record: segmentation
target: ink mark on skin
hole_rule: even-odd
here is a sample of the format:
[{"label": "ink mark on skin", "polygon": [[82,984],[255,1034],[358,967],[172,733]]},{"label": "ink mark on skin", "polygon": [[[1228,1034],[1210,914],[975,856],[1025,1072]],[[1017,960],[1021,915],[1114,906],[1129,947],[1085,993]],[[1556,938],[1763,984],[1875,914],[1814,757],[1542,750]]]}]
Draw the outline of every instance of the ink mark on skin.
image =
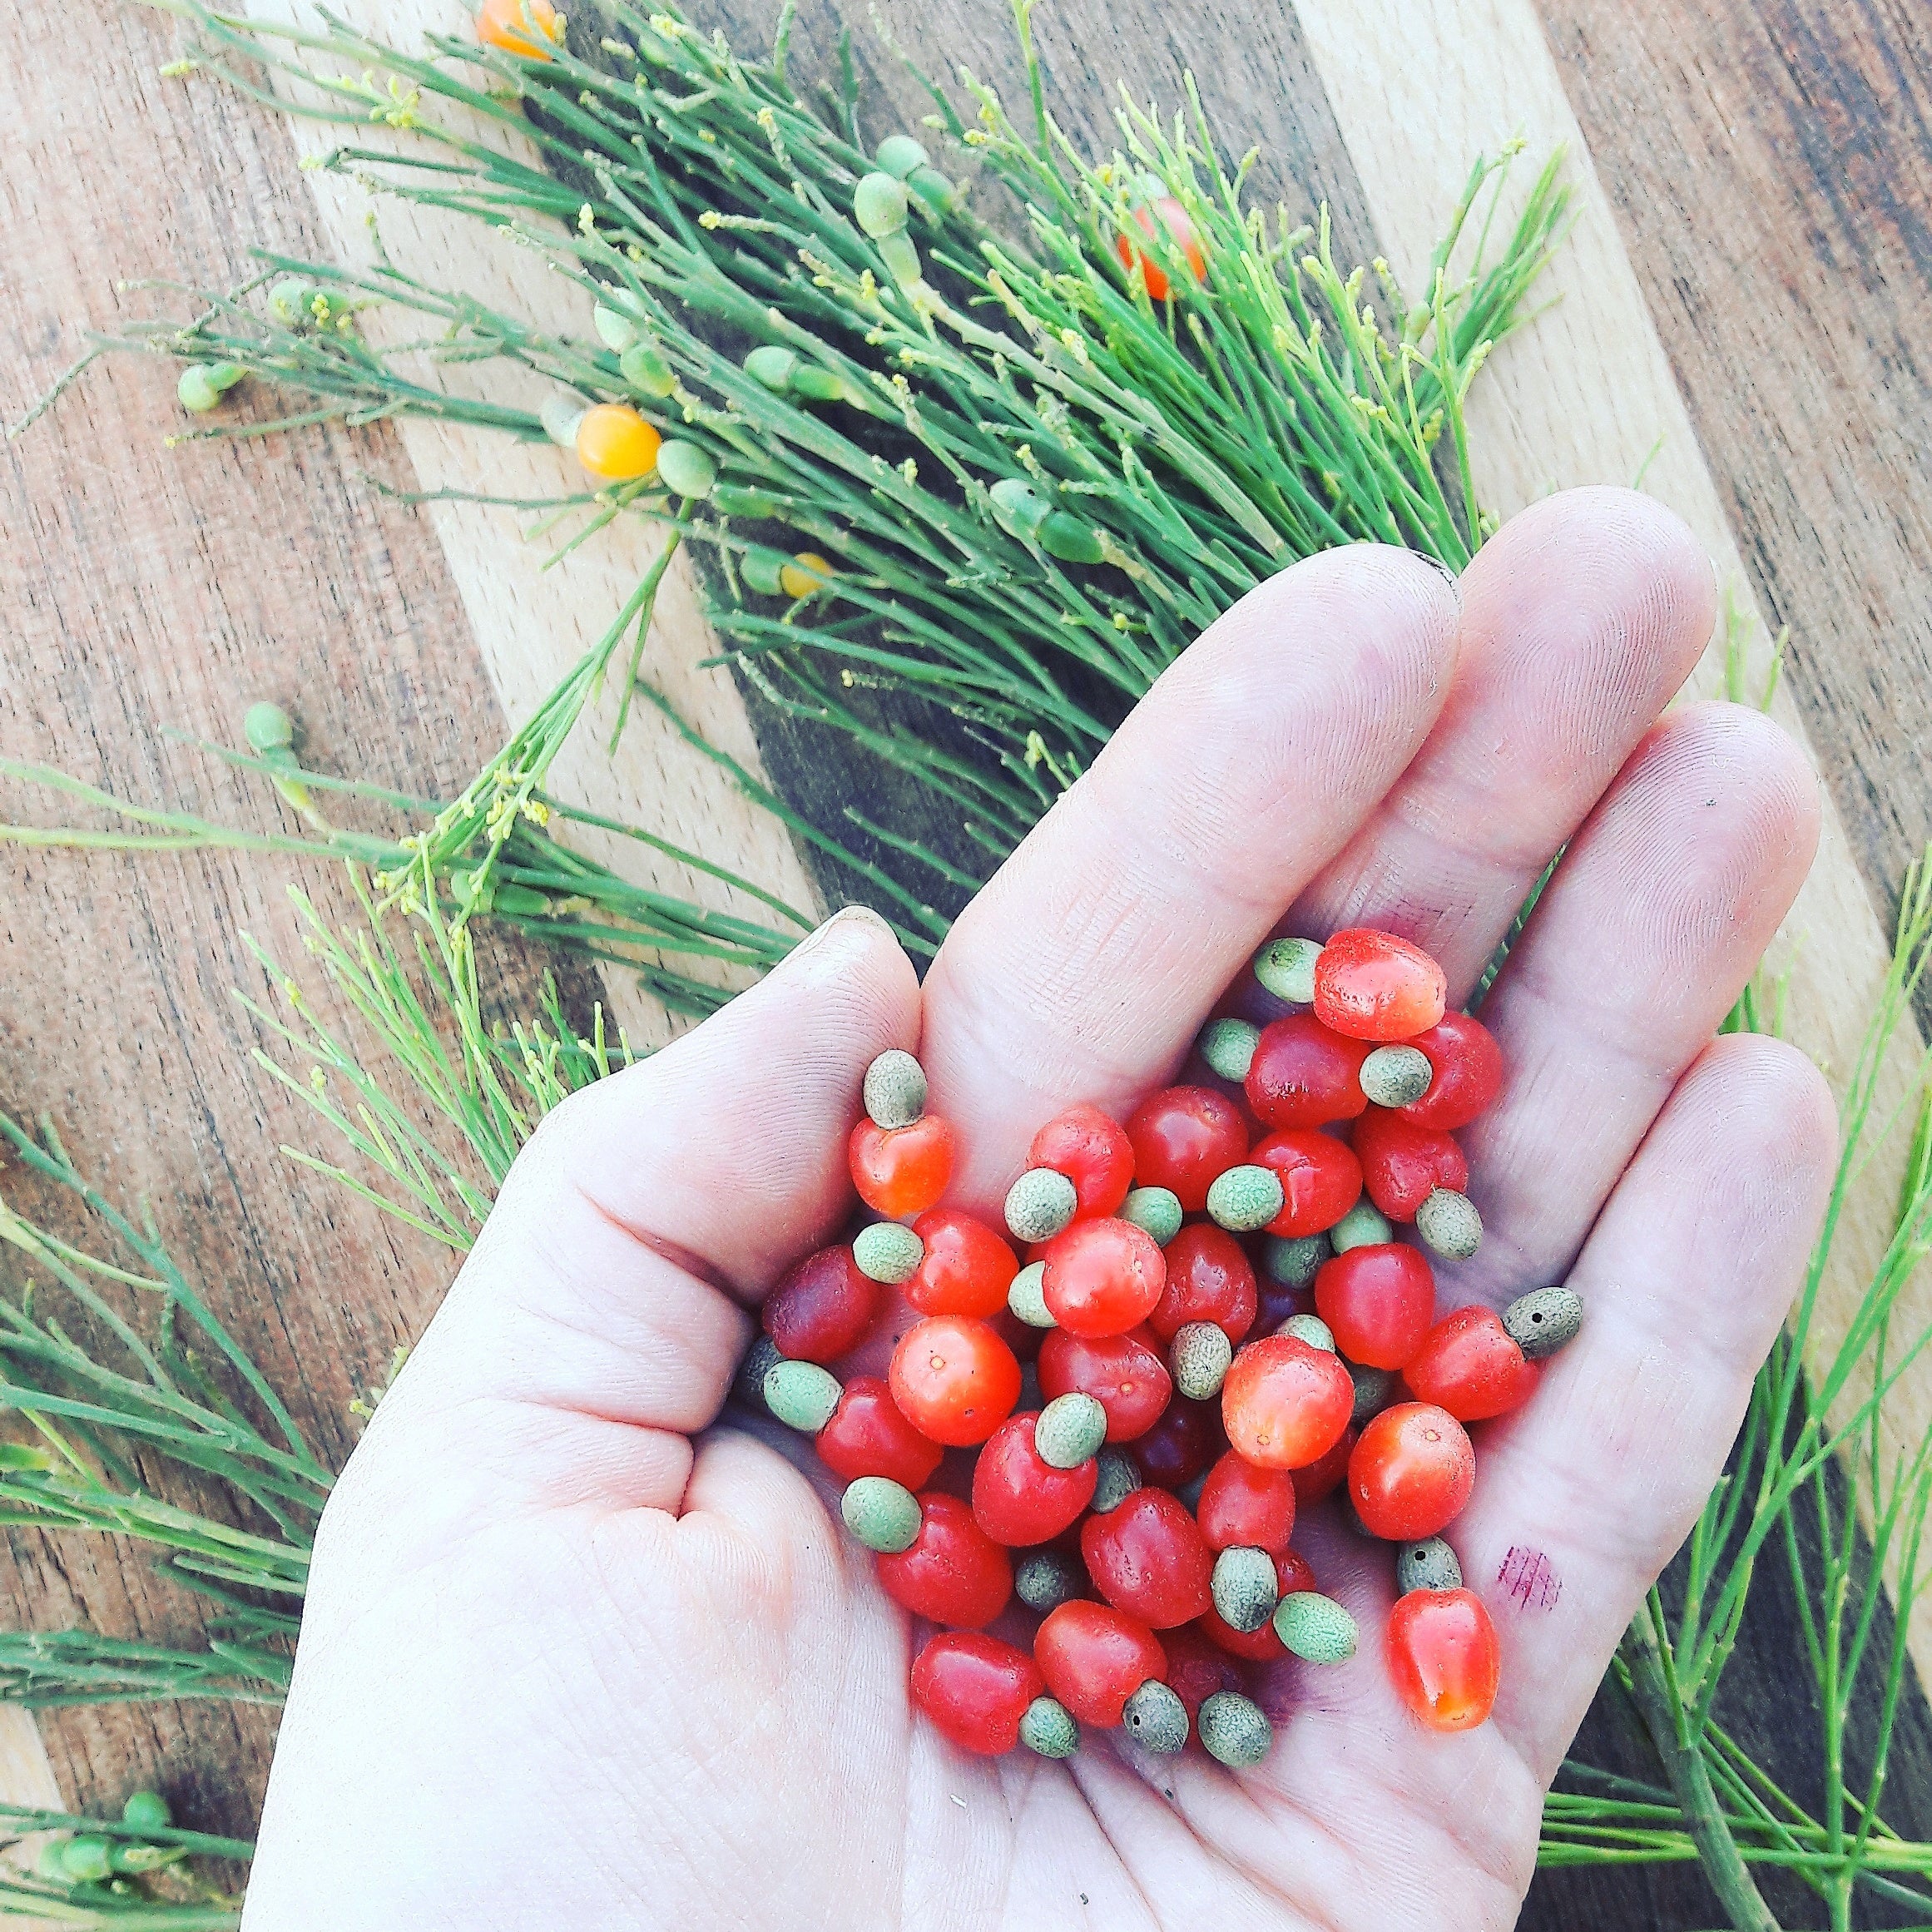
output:
[{"label": "ink mark on skin", "polygon": [[1515,1599],[1521,1608],[1551,1611],[1557,1608],[1561,1594],[1562,1583],[1546,1555],[1538,1549],[1512,1545],[1507,1553],[1496,1578],[1506,1593]]}]

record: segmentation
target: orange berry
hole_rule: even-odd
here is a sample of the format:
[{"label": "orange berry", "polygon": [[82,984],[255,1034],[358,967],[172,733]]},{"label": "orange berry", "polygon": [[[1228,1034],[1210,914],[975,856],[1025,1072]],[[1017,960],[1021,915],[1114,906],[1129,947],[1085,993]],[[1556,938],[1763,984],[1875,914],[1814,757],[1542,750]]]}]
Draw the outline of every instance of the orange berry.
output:
[{"label": "orange berry", "polygon": [[[1162,197],[1156,202],[1152,211],[1144,207],[1133,210],[1133,220],[1150,240],[1156,235],[1155,216],[1157,213],[1170,241],[1181,252],[1196,282],[1205,282],[1206,271],[1205,253],[1183,206],[1172,197]],[[1150,255],[1135,246],[1126,235],[1117,235],[1114,245],[1124,267],[1131,271],[1138,260],[1149,297],[1155,301],[1166,300],[1171,292],[1171,279],[1162,266]]]},{"label": "orange berry", "polygon": [[660,433],[633,409],[625,404],[603,404],[586,410],[577,431],[576,453],[582,466],[592,476],[605,482],[627,482],[647,475],[656,464],[661,442]]},{"label": "orange berry", "polygon": [[815,552],[800,552],[780,567],[779,577],[780,588],[786,596],[797,599],[805,597],[823,588],[835,573],[830,562]]},{"label": "orange berry", "polygon": [[547,61],[552,57],[551,44],[560,38],[562,29],[559,17],[548,0],[484,0],[475,21],[476,37],[486,45],[530,59]]}]

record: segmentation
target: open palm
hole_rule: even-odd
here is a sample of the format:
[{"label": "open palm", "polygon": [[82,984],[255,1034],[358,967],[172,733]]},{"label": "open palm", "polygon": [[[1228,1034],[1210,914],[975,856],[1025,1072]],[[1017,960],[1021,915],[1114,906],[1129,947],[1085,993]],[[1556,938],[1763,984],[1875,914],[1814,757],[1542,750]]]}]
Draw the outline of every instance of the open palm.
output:
[{"label": "open palm", "polygon": [[[1694,705],[1656,721],[1712,629],[1712,587],[1688,533],[1644,498],[1605,490],[1554,498],[1515,519],[1454,583],[1407,552],[1360,546],[1302,563],[1244,599],[1172,669],[956,925],[924,988],[879,920],[833,919],[766,981],[668,1051],[568,1102],[519,1160],[476,1251],[353,1459],[326,1513],[245,1922],[247,1932],[632,1932],[632,1928],[1438,1928],[1508,1925],[1531,1873],[1540,1799],[1638,1597],[1685,1533],[1721,1464],[1821,1213],[1833,1130],[1816,1072],[1776,1042],[1712,1036],[1799,886],[1816,837],[1814,784],[1798,751],[1753,713]],[[954,1197],[993,1212],[1035,1125],[1076,1099],[1115,1109],[1174,1074],[1203,1019],[1270,933],[1382,924],[1432,950],[1462,1001],[1552,852],[1570,849],[1484,1009],[1511,1068],[1499,1106],[1464,1137],[1488,1240],[1474,1262],[1440,1269],[1444,1308],[1567,1279],[1585,1295],[1588,1321],[1523,1412],[1478,1429],[1479,1482],[1451,1537],[1501,1632],[1504,1677],[1494,1721],[1462,1736],[1425,1734],[1396,1703],[1380,1652],[1391,1563],[1318,1507],[1295,1541],[1364,1627],[1361,1654],[1344,1667],[1273,1666],[1262,1690],[1278,1741],[1260,1767],[1231,1773],[1196,1751],[1164,1759],[1091,1731],[1072,1761],[967,1758],[909,1708],[909,1623],[835,1524],[798,1446],[721,1407],[758,1303],[788,1262],[847,1221],[845,1145],[865,1063],[889,1045],[916,1048],[969,1152]]]}]

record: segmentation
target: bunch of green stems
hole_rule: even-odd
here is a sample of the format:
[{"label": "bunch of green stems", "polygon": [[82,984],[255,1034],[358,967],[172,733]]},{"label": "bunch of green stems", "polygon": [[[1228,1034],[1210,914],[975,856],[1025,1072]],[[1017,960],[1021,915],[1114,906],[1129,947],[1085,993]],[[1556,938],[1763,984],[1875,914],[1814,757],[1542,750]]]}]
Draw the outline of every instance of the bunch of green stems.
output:
[{"label": "bunch of green stems", "polygon": [[110,1845],[131,1845],[150,1855],[136,1861],[144,1869],[101,1880],[81,1881],[0,1861],[0,1917],[30,1920],[38,1928],[61,1928],[62,1932],[233,1932],[240,1922],[241,1896],[200,1877],[184,1860],[194,1858],[244,1864],[254,1855],[251,1842],[165,1825],[136,1825],[17,1805],[0,1805],[0,1840],[12,1845],[67,1840],[82,1835]]}]

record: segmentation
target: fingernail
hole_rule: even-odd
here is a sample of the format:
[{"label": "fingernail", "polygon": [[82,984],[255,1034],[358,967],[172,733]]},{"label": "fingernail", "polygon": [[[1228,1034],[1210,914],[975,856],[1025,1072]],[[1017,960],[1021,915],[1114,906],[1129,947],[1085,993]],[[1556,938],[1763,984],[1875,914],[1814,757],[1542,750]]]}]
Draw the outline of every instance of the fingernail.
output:
[{"label": "fingernail", "polygon": [[789,960],[798,960],[822,949],[825,944],[868,927],[893,939],[892,928],[878,913],[869,907],[855,904],[840,908],[805,938],[787,957]]}]

